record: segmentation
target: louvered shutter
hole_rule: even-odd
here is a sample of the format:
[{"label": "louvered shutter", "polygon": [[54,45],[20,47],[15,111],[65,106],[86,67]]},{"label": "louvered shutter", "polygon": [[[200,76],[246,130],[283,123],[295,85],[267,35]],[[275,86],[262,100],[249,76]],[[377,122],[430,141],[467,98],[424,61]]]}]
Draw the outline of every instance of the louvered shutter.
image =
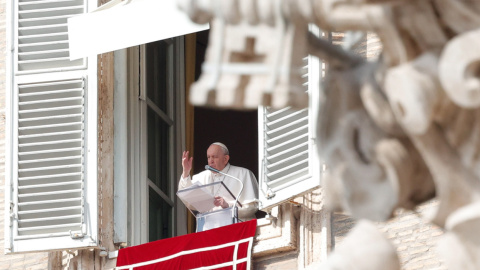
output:
[{"label": "louvered shutter", "polygon": [[81,59],[74,61],[69,61],[67,19],[72,16],[84,13],[86,8],[86,0],[17,0],[16,20],[18,28],[14,30],[16,37],[16,62],[17,74],[22,74],[36,72],[75,69],[84,66],[85,59]]},{"label": "louvered shutter", "polygon": [[85,13],[88,0],[17,0],[9,8],[9,14],[13,15],[7,36],[12,38],[12,50],[9,54],[8,76],[11,80],[7,87],[7,139],[11,147],[7,149],[6,190],[6,210],[10,209],[6,222],[8,227],[6,231],[5,244],[6,252],[22,252],[77,248],[97,246],[97,183],[96,152],[97,98],[96,59],[81,59],[74,61],[69,61],[67,26],[67,19],[72,16]]},{"label": "louvered shutter", "polygon": [[295,110],[288,107],[283,109],[274,110],[268,107],[259,107],[259,187],[259,197],[262,210],[268,209],[290,199],[319,187],[320,183],[322,163],[318,160],[316,141],[316,115],[318,111],[319,80],[321,71],[319,59],[309,55],[305,60],[304,86],[310,97],[309,107],[301,110]]}]

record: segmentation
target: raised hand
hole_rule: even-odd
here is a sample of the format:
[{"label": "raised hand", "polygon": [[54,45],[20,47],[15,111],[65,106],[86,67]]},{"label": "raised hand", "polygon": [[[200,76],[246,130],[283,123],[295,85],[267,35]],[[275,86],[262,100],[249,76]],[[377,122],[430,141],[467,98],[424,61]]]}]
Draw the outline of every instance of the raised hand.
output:
[{"label": "raised hand", "polygon": [[184,151],[182,156],[182,160],[183,174],[182,173],[183,178],[187,178],[189,175],[192,168],[192,165],[193,157],[189,157],[189,151]]}]

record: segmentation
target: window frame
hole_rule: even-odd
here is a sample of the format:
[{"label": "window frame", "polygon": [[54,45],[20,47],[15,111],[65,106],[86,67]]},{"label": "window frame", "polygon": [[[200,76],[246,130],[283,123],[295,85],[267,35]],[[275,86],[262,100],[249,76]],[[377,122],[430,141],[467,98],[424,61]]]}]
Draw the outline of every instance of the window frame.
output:
[{"label": "window frame", "polygon": [[[128,121],[123,121],[128,127],[128,152],[130,157],[125,165],[128,169],[128,186],[127,190],[128,204],[128,213],[126,217],[122,217],[124,224],[127,223],[127,239],[121,242],[126,242],[129,246],[147,243],[149,238],[149,213],[148,209],[149,189],[153,183],[149,183],[147,167],[147,138],[147,110],[149,106],[146,97],[146,44],[127,49],[128,95]],[[172,161],[169,166],[170,189],[167,195],[173,203],[171,225],[172,231],[172,237],[186,232],[186,228],[178,228],[186,223],[186,215],[176,197],[177,184],[181,173],[181,166],[177,164],[185,145],[184,125],[185,116],[184,49],[184,37],[175,37],[169,57],[171,61],[168,73],[170,84],[168,91],[169,101],[166,112],[174,123],[170,128],[170,144],[174,146],[169,150],[169,159]],[[120,217],[115,217],[115,223],[121,223]]]}]

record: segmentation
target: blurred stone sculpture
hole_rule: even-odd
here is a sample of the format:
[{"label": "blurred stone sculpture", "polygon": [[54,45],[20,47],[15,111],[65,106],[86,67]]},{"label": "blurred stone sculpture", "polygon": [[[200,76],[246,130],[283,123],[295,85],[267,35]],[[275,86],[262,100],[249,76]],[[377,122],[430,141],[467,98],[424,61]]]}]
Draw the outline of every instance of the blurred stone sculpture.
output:
[{"label": "blurred stone sculpture", "polygon": [[[328,167],[328,174],[324,180],[328,203],[332,209],[346,210],[356,217],[382,221],[391,218],[394,210],[400,207],[410,209],[434,197],[440,202],[431,221],[446,230],[440,249],[451,269],[480,269],[480,239],[477,230],[480,225],[480,49],[480,0],[251,0],[211,1],[178,0],[179,4],[197,22],[212,21],[211,37],[204,75],[194,87],[191,99],[196,104],[213,104],[211,90],[218,88],[236,92],[235,99],[216,94],[216,105],[246,109],[262,104],[278,107],[289,105],[300,107],[307,105],[301,93],[300,81],[301,59],[308,53],[318,56],[329,64],[324,83],[318,122],[319,151]],[[308,24],[314,24],[324,31],[355,31],[376,33],[382,42],[383,48],[381,56],[373,61],[368,61],[341,47],[308,33]],[[241,71],[229,72],[239,58],[244,65]],[[358,257],[352,259],[357,267],[368,262]],[[233,57],[233,51],[246,51],[240,58]],[[371,266],[364,269],[387,269],[381,266]],[[372,248],[382,255],[380,248]]]},{"label": "blurred stone sculpture", "polygon": [[308,28],[307,22],[298,15],[297,20],[286,21],[282,14],[282,1],[210,1],[178,0],[179,5],[191,16],[192,20],[198,23],[207,23],[210,19],[211,27],[211,37],[206,55],[206,60],[202,67],[202,75],[192,87],[191,103],[195,105],[202,105],[235,108],[240,109],[254,109],[261,105],[272,106],[280,108],[288,106],[303,108],[308,106],[308,96],[303,87],[302,75],[303,57],[308,54],[307,49],[307,38]]}]

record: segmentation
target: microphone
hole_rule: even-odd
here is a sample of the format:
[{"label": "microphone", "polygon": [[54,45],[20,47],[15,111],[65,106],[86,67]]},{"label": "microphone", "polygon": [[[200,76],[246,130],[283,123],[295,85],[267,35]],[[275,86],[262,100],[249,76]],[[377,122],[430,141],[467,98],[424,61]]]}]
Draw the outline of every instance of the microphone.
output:
[{"label": "microphone", "polygon": [[208,165],[205,165],[205,169],[213,171],[217,173],[219,173],[223,174],[223,173],[216,169]]}]

